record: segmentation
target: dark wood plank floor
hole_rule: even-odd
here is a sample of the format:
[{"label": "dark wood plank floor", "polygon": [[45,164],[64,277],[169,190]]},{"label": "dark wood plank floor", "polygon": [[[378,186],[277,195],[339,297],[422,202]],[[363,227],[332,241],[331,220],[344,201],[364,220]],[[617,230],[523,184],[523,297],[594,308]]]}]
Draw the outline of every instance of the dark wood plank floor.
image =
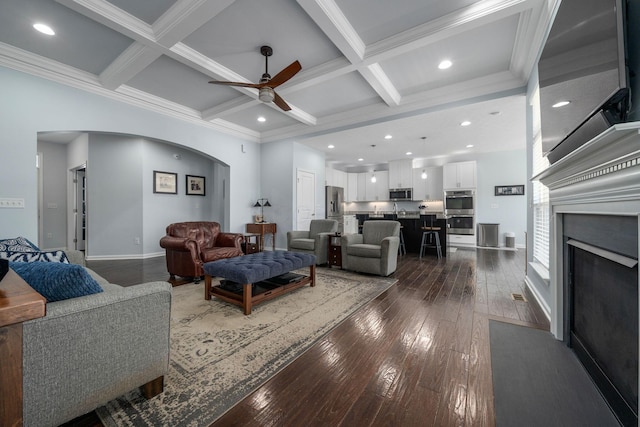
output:
[{"label": "dark wood plank floor", "polygon": [[[459,249],[440,260],[432,256],[420,258],[411,254],[400,257],[398,270],[393,274],[398,283],[337,327],[299,358],[216,421],[213,426],[410,426],[491,426],[495,424],[490,360],[488,319],[496,319],[548,330],[547,320],[524,287],[525,251],[507,251],[488,249]],[[113,282],[127,285],[152,280],[168,280],[163,258],[140,261],[88,262],[89,266]],[[68,426],[101,426],[94,414],[72,421]],[[523,294],[529,302],[515,301],[511,293]]]}]

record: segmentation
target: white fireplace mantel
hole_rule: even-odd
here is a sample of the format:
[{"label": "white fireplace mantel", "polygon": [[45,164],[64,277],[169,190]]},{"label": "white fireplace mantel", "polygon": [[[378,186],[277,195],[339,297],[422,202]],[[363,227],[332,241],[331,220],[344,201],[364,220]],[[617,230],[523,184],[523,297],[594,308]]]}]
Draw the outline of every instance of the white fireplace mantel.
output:
[{"label": "white fireplace mantel", "polygon": [[564,313],[563,288],[563,244],[562,215],[568,213],[636,216],[640,219],[640,121],[615,125],[550,166],[544,171],[532,178],[541,182],[549,188],[550,218],[549,252],[550,256],[550,295],[551,331],[557,339],[563,340]]}]

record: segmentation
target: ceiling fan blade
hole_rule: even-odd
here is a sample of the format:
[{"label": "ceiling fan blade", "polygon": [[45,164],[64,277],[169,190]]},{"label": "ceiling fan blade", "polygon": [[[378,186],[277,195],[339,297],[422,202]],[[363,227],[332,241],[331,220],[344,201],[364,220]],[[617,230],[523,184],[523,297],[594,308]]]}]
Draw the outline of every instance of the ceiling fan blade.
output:
[{"label": "ceiling fan blade", "polygon": [[208,83],[214,84],[225,85],[236,86],[254,88],[259,88],[265,85],[261,84],[248,83],[240,82],[219,81],[209,81]]},{"label": "ceiling fan blade", "polygon": [[274,88],[284,83],[291,78],[302,69],[301,64],[296,60],[273,77],[266,85],[272,88]]},{"label": "ceiling fan blade", "polygon": [[274,98],[273,102],[280,108],[285,111],[289,111],[292,109],[291,108],[278,94],[274,92]]}]

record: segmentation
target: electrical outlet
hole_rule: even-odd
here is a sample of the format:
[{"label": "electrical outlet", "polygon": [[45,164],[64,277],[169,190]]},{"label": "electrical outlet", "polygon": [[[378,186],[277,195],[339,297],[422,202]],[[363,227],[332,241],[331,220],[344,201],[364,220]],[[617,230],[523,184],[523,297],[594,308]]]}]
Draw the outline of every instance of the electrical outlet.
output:
[{"label": "electrical outlet", "polygon": [[25,207],[25,203],[23,198],[0,198],[0,208],[23,208]]},{"label": "electrical outlet", "polygon": [[47,233],[46,236],[48,239],[52,239],[53,236],[52,233]]},{"label": "electrical outlet", "polygon": [[498,209],[499,205],[496,203],[492,203],[491,206],[492,209]]},{"label": "electrical outlet", "polygon": [[134,239],[134,243],[137,245],[140,245],[141,243],[141,241],[139,237],[135,237]]}]

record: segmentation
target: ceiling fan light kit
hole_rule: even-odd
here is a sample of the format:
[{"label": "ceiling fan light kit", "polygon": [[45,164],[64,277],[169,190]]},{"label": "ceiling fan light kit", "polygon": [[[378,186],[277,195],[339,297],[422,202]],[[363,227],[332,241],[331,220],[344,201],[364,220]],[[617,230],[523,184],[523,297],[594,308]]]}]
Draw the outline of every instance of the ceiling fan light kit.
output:
[{"label": "ceiling fan light kit", "polygon": [[266,103],[274,103],[280,108],[286,112],[292,109],[273,89],[284,83],[290,79],[301,70],[301,64],[296,60],[277,74],[272,79],[268,71],[268,57],[272,55],[274,50],[269,46],[261,46],[260,52],[265,58],[265,71],[258,84],[240,82],[218,81],[211,81],[208,83],[234,86],[254,88],[259,90],[258,96],[259,100]]},{"label": "ceiling fan light kit", "polygon": [[260,101],[268,103],[273,102],[275,95],[275,93],[273,89],[269,87],[263,87],[259,89],[259,99]]}]

